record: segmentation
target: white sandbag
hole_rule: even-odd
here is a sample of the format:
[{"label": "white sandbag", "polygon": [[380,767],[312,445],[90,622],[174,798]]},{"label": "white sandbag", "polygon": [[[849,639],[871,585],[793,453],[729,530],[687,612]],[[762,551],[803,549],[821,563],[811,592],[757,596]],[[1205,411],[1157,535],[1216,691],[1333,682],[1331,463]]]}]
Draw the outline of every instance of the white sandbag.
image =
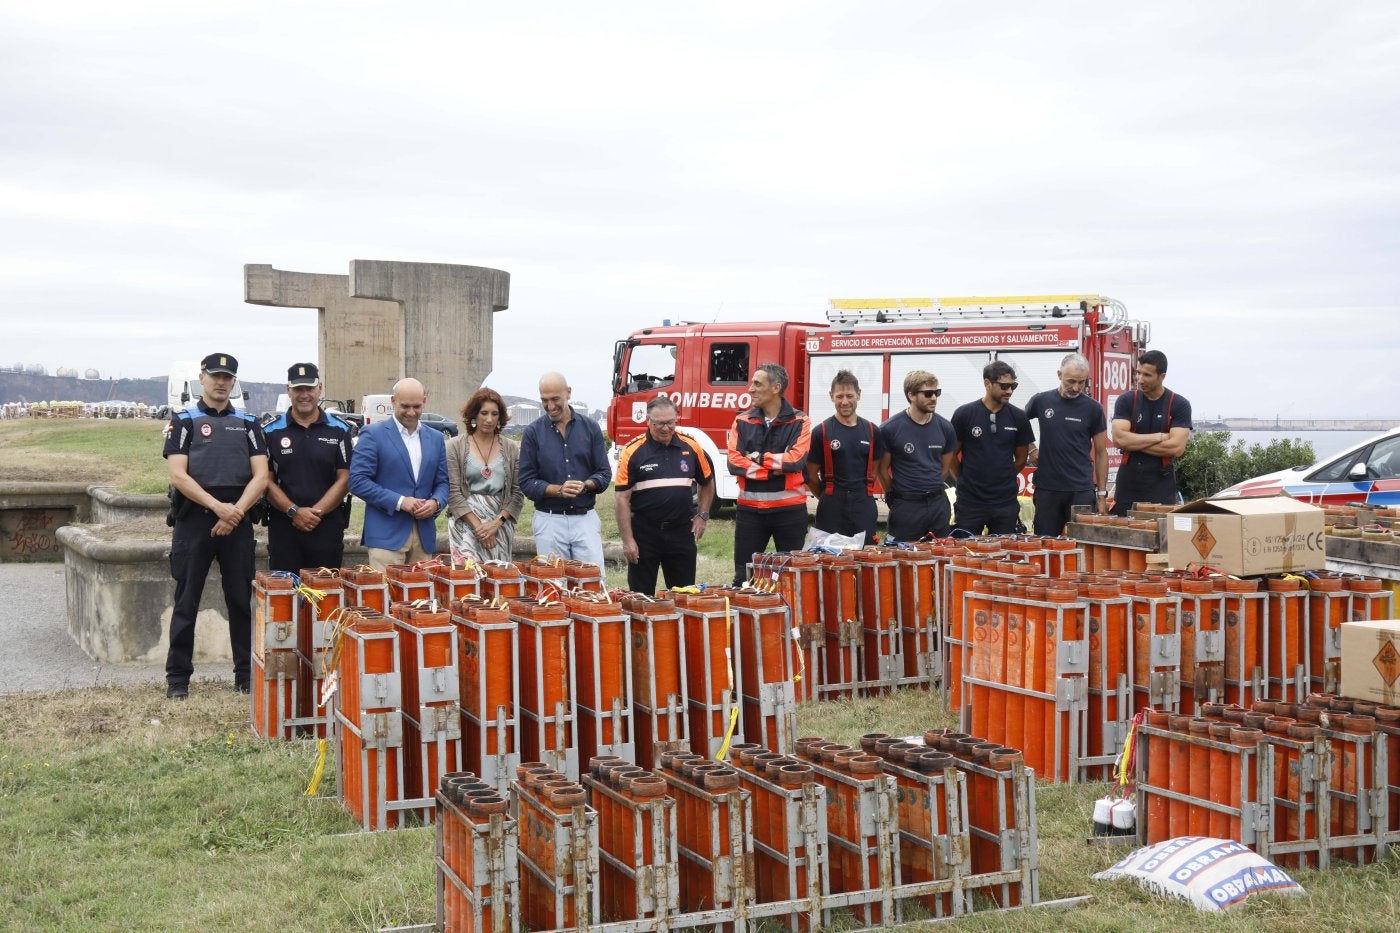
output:
[{"label": "white sandbag", "polygon": [[1139,849],[1112,867],[1093,876],[1097,880],[1133,878],[1150,893],[1187,902],[1203,911],[1219,911],[1235,906],[1253,894],[1274,893],[1300,896],[1306,893],[1289,875],[1241,843],[1216,838],[1190,836],[1173,839]]}]

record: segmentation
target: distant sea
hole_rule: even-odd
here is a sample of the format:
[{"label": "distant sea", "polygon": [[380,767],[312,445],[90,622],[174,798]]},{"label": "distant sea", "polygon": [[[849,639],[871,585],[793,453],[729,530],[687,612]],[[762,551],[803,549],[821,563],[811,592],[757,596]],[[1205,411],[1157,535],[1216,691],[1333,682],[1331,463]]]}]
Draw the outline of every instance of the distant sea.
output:
[{"label": "distant sea", "polygon": [[1258,444],[1265,446],[1274,441],[1285,439],[1301,440],[1311,443],[1318,460],[1326,460],[1331,456],[1378,435],[1380,431],[1288,431],[1230,431],[1231,447],[1237,441],[1242,441],[1247,445]]}]

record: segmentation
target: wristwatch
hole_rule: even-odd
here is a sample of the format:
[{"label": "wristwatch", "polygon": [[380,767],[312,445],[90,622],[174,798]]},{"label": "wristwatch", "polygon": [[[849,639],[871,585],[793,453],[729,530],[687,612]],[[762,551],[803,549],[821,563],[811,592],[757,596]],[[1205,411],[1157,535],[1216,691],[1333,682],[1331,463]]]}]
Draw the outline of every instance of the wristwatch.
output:
[{"label": "wristwatch", "polygon": [[284,513],[290,518],[295,516],[299,510],[299,507],[294,504],[289,507]]},{"label": "wristwatch", "polygon": [[710,517],[710,513],[707,511],[702,511],[698,513],[697,517],[704,521],[708,521]]},{"label": "wristwatch", "polygon": [[1107,490],[1097,490],[1096,493],[1097,497],[1102,498],[1107,498],[1108,494]]}]

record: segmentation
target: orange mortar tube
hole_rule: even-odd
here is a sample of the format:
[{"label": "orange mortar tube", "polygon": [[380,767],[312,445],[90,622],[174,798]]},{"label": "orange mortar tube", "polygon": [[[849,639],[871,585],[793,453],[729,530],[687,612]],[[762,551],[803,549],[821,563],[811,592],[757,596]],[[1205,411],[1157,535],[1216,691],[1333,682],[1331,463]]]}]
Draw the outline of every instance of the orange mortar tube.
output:
[{"label": "orange mortar tube", "polygon": [[731,662],[732,651],[730,621],[726,613],[726,598],[720,595],[679,593],[674,596],[681,615],[681,625],[685,644],[686,680],[688,685],[691,747],[696,753],[709,756],[711,739],[721,740],[728,726],[722,707],[726,700],[734,704],[739,703]]},{"label": "orange mortar tube", "polygon": [[479,582],[480,591],[483,598],[489,601],[506,601],[524,596],[524,579],[516,565],[503,562],[488,562],[480,566],[485,575]]},{"label": "orange mortar tube", "polygon": [[[1219,749],[1211,749],[1209,756],[1208,800],[1236,808],[1240,807],[1238,780],[1238,755]],[[1231,815],[1211,809],[1207,811],[1208,835],[1215,838],[1234,839],[1238,837],[1229,835],[1231,831]],[[1209,737],[1213,742],[1230,744],[1233,728],[1232,724],[1223,720],[1210,720],[1208,730]]]},{"label": "orange mortar tube", "polygon": [[456,567],[445,564],[434,564],[427,569],[433,586],[432,594],[442,606],[450,605],[453,601],[467,597],[479,595],[478,571],[475,565],[468,567]]},{"label": "orange mortar tube", "polygon": [[[1024,601],[1027,587],[1023,584],[1013,584],[1008,587],[1008,602],[1006,608],[1006,623],[1004,643],[1004,669],[1003,682],[1011,687],[1023,688],[1025,655],[1026,623],[1026,608]],[[1027,698],[1020,693],[1005,691],[1004,696],[1004,745],[1019,749],[1023,745],[1025,734],[1025,709]]]},{"label": "orange mortar tube", "polygon": [[[399,799],[400,748],[390,747],[384,752],[368,747],[350,729],[340,729],[341,752],[337,757],[340,775],[344,780],[346,805],[363,827],[374,830],[398,827],[400,816],[397,810],[386,810],[384,824],[380,826],[376,803],[380,800],[390,801]],[[393,623],[387,617],[362,615],[353,621],[342,635],[338,674],[341,696],[339,707],[341,714],[358,729],[363,726],[363,713],[396,712],[392,709],[376,707],[363,708],[360,692],[360,674],[387,674],[396,672],[396,638],[381,636],[394,634]],[[380,753],[385,757],[385,786],[380,787],[377,766]],[[362,778],[360,767],[361,753],[368,754],[368,765]]]},{"label": "orange mortar tube", "polygon": [[948,638],[947,655],[945,662],[945,687],[949,709],[958,710],[962,708],[962,678],[964,674],[966,643],[971,633],[971,620],[967,616],[964,594],[971,588],[976,575],[974,567],[981,563],[978,559],[969,555],[959,555],[952,558],[951,581],[946,601]]},{"label": "orange mortar tube", "polygon": [[1218,633],[1221,623],[1220,600],[1213,596],[1214,588],[1209,580],[1182,578],[1177,581],[1182,599],[1181,620],[1181,709],[1189,713],[1210,700],[1208,684],[1219,682],[1224,671],[1214,671],[1214,662],[1198,662],[1197,639],[1209,633]]},{"label": "orange mortar tube", "polygon": [[346,568],[341,575],[345,596],[345,606],[350,607],[362,607],[382,614],[388,612],[388,588],[386,579],[383,573],[367,567]]},{"label": "orange mortar tube", "polygon": [[857,604],[858,574],[854,558],[847,553],[832,555],[818,555],[821,569],[821,615],[825,638],[824,697],[831,698],[850,696],[853,690],[834,690],[830,688],[852,683],[860,679],[855,656],[855,638],[851,629],[859,629]]},{"label": "orange mortar tube", "polygon": [[[1159,790],[1172,790],[1169,758],[1174,741],[1170,737],[1142,734],[1141,740],[1147,742],[1146,749],[1148,765],[1148,785]],[[1168,799],[1153,792],[1149,797],[1147,803],[1145,840],[1150,845],[1172,838],[1169,833]],[[1148,711],[1147,723],[1154,729],[1166,730],[1170,728],[1171,715],[1154,709]]]},{"label": "orange mortar tube", "polygon": [[1261,602],[1255,595],[1259,587],[1257,579],[1227,579],[1224,609],[1226,657],[1226,702],[1247,707],[1263,697],[1255,697],[1250,685],[1260,665],[1261,613]]},{"label": "orange mortar tube", "polygon": [[[987,679],[993,683],[1002,684],[1006,682],[1006,655],[1005,634],[1008,612],[1009,584],[999,581],[994,583],[989,618],[989,636],[986,648],[989,664]],[[998,745],[1004,745],[1007,731],[1007,691],[991,688],[987,693],[987,723],[985,729],[973,731],[996,741]]]},{"label": "orange mortar tube", "polygon": [[[1262,730],[1245,726],[1231,726],[1230,743],[1250,751],[1234,757],[1231,765],[1228,784],[1229,799],[1234,801],[1233,806],[1240,807],[1244,801],[1258,802],[1257,747],[1263,736]],[[1241,816],[1230,816],[1228,820],[1227,835],[1222,838],[1239,839],[1242,833]]]},{"label": "orange mortar tube", "polygon": [[854,553],[860,573],[860,604],[863,627],[864,669],[863,676],[866,681],[881,681],[885,676],[881,661],[896,653],[899,635],[899,622],[896,603],[898,589],[894,553],[891,549],[880,547],[866,547]]},{"label": "orange mortar tube", "polygon": [[[688,731],[683,724],[687,715],[686,691],[682,685],[681,625],[674,601],[670,599],[653,599],[635,595],[622,597],[622,606],[630,617],[632,688],[633,703],[645,712],[634,721],[636,760],[640,766],[650,768],[656,766],[656,745],[683,739]],[[675,711],[677,722],[672,735],[671,711]]]},{"label": "orange mortar tube", "polygon": [[1337,642],[1339,628],[1347,619],[1349,595],[1344,589],[1345,581],[1341,577],[1328,574],[1319,574],[1310,581],[1308,597],[1310,686],[1315,691],[1336,692],[1340,687],[1340,660],[1338,652],[1331,649]]},{"label": "orange mortar tube", "polygon": [[610,745],[631,740],[628,718],[617,724],[611,714],[615,700],[629,717],[632,700],[626,684],[627,670],[628,622],[621,606],[604,598],[592,599],[570,596],[564,601],[572,623],[572,647],[578,679],[578,702],[582,717],[595,721],[580,725],[579,756],[581,761],[591,758],[598,752],[598,744]]},{"label": "orange mortar tube", "polygon": [[527,599],[510,600],[511,617],[518,623],[518,633],[522,712],[533,713],[534,723],[522,724],[522,755],[531,759],[542,759],[547,751],[562,755],[571,740],[574,730],[565,725],[562,745],[558,733],[558,720],[572,718],[569,676],[569,626],[563,605],[558,603],[543,604]]},{"label": "orange mortar tube", "polygon": [[1126,663],[1125,643],[1128,620],[1128,604],[1121,599],[1122,592],[1118,583],[1089,583],[1084,588],[1085,598],[1089,601],[1088,635],[1089,651],[1089,747],[1092,754],[1101,755],[1110,752],[1104,746],[1104,723],[1124,721],[1131,718],[1131,700],[1126,704],[1120,704],[1116,691],[1120,677],[1125,673]]},{"label": "orange mortar tube", "polygon": [[798,700],[817,700],[818,671],[820,654],[817,649],[823,640],[823,625],[821,613],[821,575],[817,555],[804,552],[792,552],[778,572],[778,592],[791,611],[791,627],[797,631],[800,647],[794,647],[795,652],[805,652],[804,664],[807,674],[796,686]]},{"label": "orange mortar tube", "polygon": [[606,588],[603,570],[594,564],[576,560],[568,560],[564,562],[565,580],[566,584],[570,589],[596,593],[604,592]]},{"label": "orange mortar tube", "polygon": [[[1181,794],[1189,794],[1191,777],[1190,762],[1191,744],[1183,738],[1190,733],[1191,716],[1173,715],[1169,719],[1169,727],[1174,734],[1168,749],[1168,789]],[[1175,838],[1190,834],[1189,825],[1191,808],[1188,803],[1173,799],[1168,802],[1168,835],[1164,838]]]},{"label": "orange mortar tube", "polygon": [[[938,618],[934,600],[937,591],[935,577],[939,565],[932,551],[918,547],[914,550],[900,550],[895,552],[899,596],[898,605],[904,656],[903,674],[907,678],[924,678],[929,673],[920,668],[920,656],[929,657],[936,648]],[[928,680],[919,685],[928,688]]]},{"label": "orange mortar tube", "polygon": [[389,587],[390,604],[398,602],[412,602],[419,599],[430,599],[433,595],[433,585],[427,568],[414,565],[402,565],[396,564],[386,567],[386,575]]},{"label": "orange mortar tube", "polygon": [[1301,696],[1294,675],[1302,661],[1302,613],[1306,597],[1299,580],[1271,578],[1267,580],[1268,622],[1268,634],[1267,683],[1278,683],[1277,689],[1270,689],[1274,696],[1288,702],[1302,702],[1307,691],[1305,679]]},{"label": "orange mortar tube", "polygon": [[537,556],[528,561],[521,561],[516,564],[523,581],[523,595],[527,598],[538,598],[543,588],[551,588],[556,595],[551,597],[557,599],[567,588],[566,569],[562,560]]},{"label": "orange mortar tube", "polygon": [[[1047,689],[1045,646],[1047,608],[1045,604],[1046,587],[1038,584],[1026,584],[1027,602],[1025,609],[1025,642],[1023,652],[1023,669],[1022,684],[1026,689],[1044,693]],[[1051,755],[1044,746],[1043,739],[1047,718],[1053,719],[1053,702],[1048,704],[1042,697],[1024,697],[1024,719],[1022,748],[1027,764],[1040,775],[1047,775]]]},{"label": "orange mortar tube", "polygon": [[[1076,604],[1077,590],[1069,585],[1054,584],[1047,588],[1046,601],[1058,608],[1045,608],[1042,647],[1044,651],[1044,680],[1046,692],[1053,695],[1056,691],[1059,646],[1063,642],[1084,640],[1084,607]],[[1070,780],[1071,761],[1075,751],[1071,746],[1071,726],[1078,714],[1073,711],[1056,712],[1054,699],[1046,702],[1043,735],[1045,755],[1052,767],[1043,774],[1043,779],[1057,782]]]},{"label": "orange mortar tube", "polygon": [[[971,646],[969,675],[975,680],[984,681],[989,678],[991,669],[990,651],[992,602],[992,580],[978,577],[974,582],[966,602],[966,609],[970,624]],[[989,709],[988,688],[974,683],[966,691],[967,702],[970,709],[971,730],[978,735],[984,735],[989,719]]]},{"label": "orange mortar tube", "polygon": [[[1186,770],[1186,793],[1198,800],[1211,800],[1211,748],[1193,740],[1187,753]],[[1188,805],[1186,813],[1186,831],[1193,836],[1211,836],[1211,811],[1204,807]],[[1211,724],[1203,719],[1193,719],[1187,725],[1194,740],[1210,740]]]}]

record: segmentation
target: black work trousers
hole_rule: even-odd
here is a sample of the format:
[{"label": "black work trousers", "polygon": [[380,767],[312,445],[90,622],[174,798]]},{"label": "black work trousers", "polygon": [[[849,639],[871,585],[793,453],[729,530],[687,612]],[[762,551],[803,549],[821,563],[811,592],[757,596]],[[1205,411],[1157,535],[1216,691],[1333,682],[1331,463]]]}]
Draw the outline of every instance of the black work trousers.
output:
[{"label": "black work trousers", "polygon": [[1120,467],[1116,477],[1112,515],[1126,516],[1135,503],[1177,504],[1178,496],[1174,465],[1165,467],[1161,465],[1160,458],[1141,457],[1133,455]]},{"label": "black work trousers", "polygon": [[776,551],[781,552],[801,550],[805,543],[808,522],[805,505],[765,510],[740,507],[736,509],[736,523],[734,541],[735,585],[742,585],[749,577],[747,566],[754,554],[763,552],[771,539]]},{"label": "black work trousers", "polygon": [[655,595],[659,571],[664,573],[667,588],[690,586],[696,581],[697,544],[692,531],[693,520],[689,518],[658,522],[634,514],[632,525],[633,536],[639,551],[638,562],[628,564],[628,586],[631,591],[650,596]]},{"label": "black work trousers", "polygon": [[835,489],[830,493],[824,493],[818,503],[814,524],[816,528],[822,531],[849,536],[864,532],[866,544],[873,543],[877,528],[878,514],[875,499],[864,490],[851,490]]},{"label": "black work trousers", "polygon": [[315,529],[305,532],[296,529],[285,515],[270,515],[268,521],[268,542],[269,566],[271,570],[296,573],[309,568],[338,568],[342,566],[344,551],[344,527],[337,509],[326,515]]},{"label": "black work trousers", "polygon": [[918,541],[930,534],[938,538],[948,537],[950,529],[951,507],[945,490],[940,489],[926,494],[886,494],[886,500],[889,510],[887,523],[888,537],[896,541],[907,542]]},{"label": "black work trousers", "polygon": [[991,505],[969,503],[959,500],[956,506],[953,524],[954,529],[973,535],[980,535],[984,533],[992,535],[1003,535],[1016,534],[1025,530],[1020,522],[1020,510],[1018,501],[1013,497],[1009,504]]},{"label": "black work trousers", "polygon": [[255,570],[255,549],[252,525],[246,518],[227,536],[214,537],[210,533],[217,521],[215,514],[201,508],[196,508],[175,523],[170,554],[171,575],[175,581],[175,603],[171,618],[166,677],[169,686],[187,686],[192,675],[196,620],[207,575],[213,562],[218,560],[228,614],[230,639],[236,684],[249,684],[251,640],[251,584]]},{"label": "black work trousers", "polygon": [[1034,508],[1034,532],[1037,536],[1048,537],[1057,537],[1063,535],[1066,524],[1070,521],[1072,506],[1088,506],[1093,507],[1096,501],[1096,491],[1092,488],[1075,491],[1048,490],[1037,487],[1033,495]]}]

